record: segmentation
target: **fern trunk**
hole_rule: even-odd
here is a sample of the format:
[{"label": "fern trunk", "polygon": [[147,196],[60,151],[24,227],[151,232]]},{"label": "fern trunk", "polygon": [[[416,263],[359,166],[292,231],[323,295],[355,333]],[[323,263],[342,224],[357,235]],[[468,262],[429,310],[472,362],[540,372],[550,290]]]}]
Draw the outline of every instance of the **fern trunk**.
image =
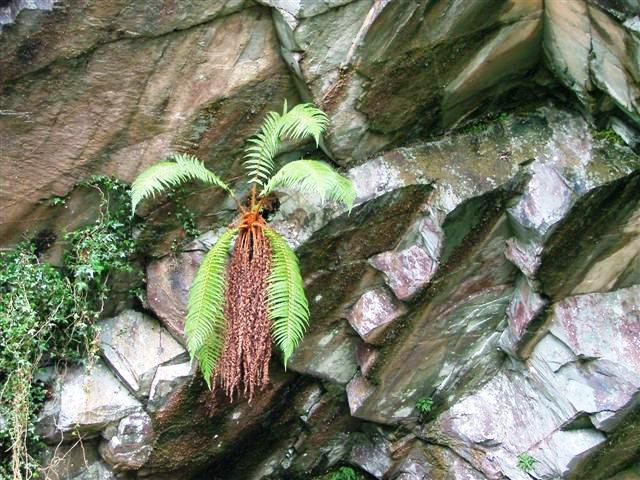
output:
[{"label": "fern trunk", "polygon": [[264,220],[258,214],[242,224],[227,269],[227,284],[224,310],[227,323],[225,333],[224,348],[215,373],[222,388],[230,399],[239,395],[247,396],[251,400],[255,392],[264,389],[269,381],[269,363],[272,355],[271,324],[268,312],[267,295],[267,286],[271,268],[271,250],[268,241],[263,232]]}]

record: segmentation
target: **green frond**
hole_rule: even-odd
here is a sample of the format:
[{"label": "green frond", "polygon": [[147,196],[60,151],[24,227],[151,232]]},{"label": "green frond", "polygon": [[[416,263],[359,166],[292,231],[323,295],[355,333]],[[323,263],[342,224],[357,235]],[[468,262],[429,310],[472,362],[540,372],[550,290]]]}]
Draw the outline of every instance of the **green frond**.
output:
[{"label": "green frond", "polygon": [[291,188],[306,194],[314,195],[320,197],[321,201],[329,200],[342,203],[350,210],[356,197],[356,192],[351,181],[333,170],[330,165],[324,162],[313,160],[298,160],[286,164],[274,175],[261,192],[261,196],[265,196],[277,189]]},{"label": "green frond", "polygon": [[302,279],[299,269],[297,257],[284,238],[271,229],[267,228],[263,231],[269,240],[272,253],[272,262],[268,288],[268,305],[270,318],[272,322],[272,337],[283,353],[285,369],[290,357],[294,352],[303,336],[309,321],[309,310]]},{"label": "green frond", "polygon": [[216,175],[205,167],[203,163],[194,156],[185,154],[177,154],[170,157],[169,161],[164,161],[150,167],[141,173],[133,182],[131,187],[132,209],[133,214],[139,202],[156,194],[181,184],[189,180],[198,180],[207,184],[219,187],[232,194],[231,188]]},{"label": "green frond", "polygon": [[297,105],[292,109],[284,114],[282,118],[282,136],[294,140],[306,137],[312,137],[318,146],[321,134],[325,131],[328,124],[328,119],[325,113],[310,103],[306,103]]},{"label": "green frond", "polygon": [[187,347],[191,357],[198,360],[206,381],[209,384],[213,370],[221,354],[224,340],[224,324],[225,269],[227,262],[231,243],[239,229],[235,228],[226,231],[207,254],[202,263],[190,288],[186,321],[184,330],[187,338]]},{"label": "green frond", "polygon": [[259,132],[249,140],[249,145],[245,150],[245,160],[244,164],[249,176],[249,182],[262,186],[269,180],[274,168],[274,159],[277,154],[283,139],[297,140],[306,137],[311,137],[319,144],[320,137],[326,128],[328,123],[327,115],[312,104],[300,104],[287,111],[287,104],[285,99],[282,116],[275,112],[269,112]]}]

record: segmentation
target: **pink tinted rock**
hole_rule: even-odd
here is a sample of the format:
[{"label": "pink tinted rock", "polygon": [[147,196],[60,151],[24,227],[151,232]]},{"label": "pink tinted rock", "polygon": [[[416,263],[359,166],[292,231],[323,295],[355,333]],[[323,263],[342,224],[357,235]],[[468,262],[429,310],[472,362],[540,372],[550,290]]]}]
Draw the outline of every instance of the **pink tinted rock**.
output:
[{"label": "pink tinted rock", "polygon": [[534,231],[538,235],[545,236],[557,222],[562,219],[573,203],[574,193],[565,180],[553,167],[536,163],[531,170],[532,176],[520,201],[513,207],[508,210],[514,220],[527,229]]},{"label": "pink tinted rock", "polygon": [[356,348],[356,360],[360,368],[362,375],[367,376],[370,370],[373,366],[379,357],[379,351],[370,345],[364,343],[360,343]]},{"label": "pink tinted rock", "polygon": [[368,381],[362,375],[358,374],[346,385],[346,390],[349,407],[352,416],[356,416],[357,411],[371,393],[372,388]]},{"label": "pink tinted rock", "polygon": [[351,325],[366,343],[374,343],[380,336],[384,330],[392,322],[405,313],[406,308],[393,297],[383,286],[382,287],[369,291],[362,295],[352,308],[348,320]]},{"label": "pink tinted rock", "polygon": [[542,249],[540,245],[536,244],[532,244],[526,245],[514,238],[511,238],[506,241],[505,257],[519,269],[523,273],[529,278],[533,278],[540,265],[540,259],[538,255]]},{"label": "pink tinted rock", "polygon": [[169,255],[150,263],[147,268],[147,298],[150,308],[161,322],[178,341],[184,343],[184,325],[189,289],[204,255],[199,251],[190,251],[177,256]]},{"label": "pink tinted rock", "polygon": [[554,317],[550,331],[568,346],[576,355],[586,358],[597,358],[615,363],[627,369],[635,374],[640,376],[640,285],[603,294],[587,294],[570,297],[555,305],[553,313]]},{"label": "pink tinted rock", "polygon": [[514,295],[507,309],[507,317],[511,329],[517,341],[521,340],[530,323],[541,310],[545,306],[545,302],[542,298],[532,287],[526,278],[521,277],[518,282]]},{"label": "pink tinted rock", "polygon": [[397,252],[393,251],[385,252],[377,255],[371,258],[370,262],[372,266],[381,271],[386,275],[388,285],[399,299],[406,300],[410,298],[424,287],[431,279],[436,269],[436,262],[427,253],[424,249],[416,245],[414,245],[406,249]]}]

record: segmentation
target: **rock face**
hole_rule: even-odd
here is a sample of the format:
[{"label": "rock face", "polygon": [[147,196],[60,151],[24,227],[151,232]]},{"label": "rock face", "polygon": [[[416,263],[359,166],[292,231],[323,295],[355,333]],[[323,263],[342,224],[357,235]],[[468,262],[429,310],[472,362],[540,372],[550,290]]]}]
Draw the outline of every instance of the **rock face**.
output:
[{"label": "rock face", "polygon": [[100,348],[104,358],[116,373],[120,376],[131,391],[138,396],[148,397],[158,366],[186,360],[187,352],[153,318],[138,312],[128,310],[115,317],[101,322]]},{"label": "rock face", "polygon": [[[312,318],[307,334],[285,369],[273,358],[271,386],[252,402],[228,400],[207,390],[184,350],[184,320],[189,288],[204,255],[233,216],[233,202],[208,188],[185,190],[183,203],[194,212],[199,227],[213,229],[186,246],[176,208],[162,198],[143,206],[144,227],[137,237],[146,250],[146,303],[101,321],[100,360],[59,371],[36,428],[50,446],[43,452],[46,479],[310,479],[346,464],[377,480],[637,479],[640,454],[640,121],[640,5],[637,0],[431,0],[402,0],[28,1],[0,2],[0,98],[2,247],[44,229],[59,235],[95,218],[96,192],[73,185],[99,172],[129,181],[144,168],[173,152],[194,153],[224,177],[236,180],[241,172],[242,147],[267,112],[302,100],[314,102],[328,112],[331,124],[318,152],[305,145],[290,145],[285,158],[325,157],[353,181],[358,196],[351,212],[291,193],[280,194],[270,222],[298,251]],[[53,196],[70,194],[65,208],[48,206]]]}]

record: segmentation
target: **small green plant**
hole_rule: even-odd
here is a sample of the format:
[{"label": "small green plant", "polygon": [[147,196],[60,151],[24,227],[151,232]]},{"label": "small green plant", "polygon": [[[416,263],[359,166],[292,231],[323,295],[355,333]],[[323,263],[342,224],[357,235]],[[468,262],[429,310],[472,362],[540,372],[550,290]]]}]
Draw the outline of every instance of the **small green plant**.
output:
[{"label": "small green plant", "polygon": [[527,473],[533,470],[534,466],[536,462],[535,458],[531,456],[528,452],[524,452],[519,454],[517,458],[517,462],[518,468],[520,468],[523,472]]},{"label": "small green plant", "polygon": [[601,130],[593,129],[591,131],[593,138],[610,143],[614,145],[620,145],[624,144],[624,141],[613,129],[610,128]]},{"label": "small green plant", "polygon": [[143,199],[193,180],[222,189],[232,196],[238,208],[238,216],[205,257],[190,290],[185,329],[190,356],[198,361],[208,388],[215,388],[218,382],[228,397],[242,394],[252,398],[255,390],[265,388],[269,379],[269,361],[271,357],[271,336],[282,352],[285,365],[301,340],[309,320],[309,310],[296,255],[283,238],[267,225],[263,212],[269,203],[269,196],[278,190],[289,189],[343,203],[350,209],[355,197],[355,191],[350,181],[336,172],[326,163],[314,160],[299,160],[288,163],[275,173],[275,162],[282,140],[314,139],[317,146],[328,121],[326,115],[311,104],[300,104],[288,111],[286,101],[282,114],[270,111],[258,133],[249,140],[244,163],[248,177],[249,193],[247,198],[239,199],[232,188],[196,158],[190,155],[178,154],[143,171],[132,184],[132,212]]},{"label": "small green plant", "polygon": [[66,198],[64,197],[59,196],[55,196],[51,198],[50,202],[49,202],[51,206],[65,205],[66,203]]},{"label": "small green plant", "polygon": [[331,474],[330,480],[358,480],[361,478],[358,474],[353,468],[344,466],[339,468],[339,469]]},{"label": "small green plant", "polygon": [[[100,314],[104,300],[109,291],[108,277],[112,272],[133,270],[130,262],[134,247],[130,234],[128,192],[123,184],[115,185],[111,180],[107,183],[96,180],[91,182],[91,186],[100,190],[102,197],[101,214],[94,224],[68,234],[65,238],[70,245],[62,268],[55,268],[41,260],[36,242],[21,243],[13,251],[0,254],[0,420],[0,478],[19,480],[36,477],[38,465],[32,454],[42,446],[34,430],[35,415],[44,401],[45,385],[36,380],[38,371],[46,366],[79,361],[95,347],[95,321]],[[125,205],[116,206],[116,200],[124,201]]]},{"label": "small green plant", "polygon": [[431,397],[423,397],[418,400],[415,407],[419,414],[423,416],[431,412],[434,402]]}]

